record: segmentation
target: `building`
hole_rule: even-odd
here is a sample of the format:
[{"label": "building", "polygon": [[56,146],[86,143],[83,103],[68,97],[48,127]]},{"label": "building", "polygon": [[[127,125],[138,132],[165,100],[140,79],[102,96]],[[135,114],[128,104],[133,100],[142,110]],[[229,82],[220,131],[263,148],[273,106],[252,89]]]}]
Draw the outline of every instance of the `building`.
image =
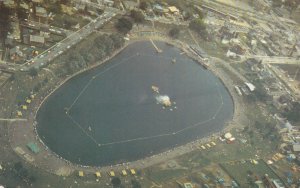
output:
[{"label": "building", "polygon": [[134,1],[123,1],[123,3],[124,7],[128,10],[130,10],[138,8],[138,3]]},{"label": "building", "polygon": [[37,16],[41,18],[47,18],[47,12],[45,8],[41,7],[36,7],[36,16]]},{"label": "building", "polygon": [[169,6],[171,7],[168,7],[169,12],[173,14],[179,14],[179,12],[180,12],[178,8],[174,6]]},{"label": "building", "polygon": [[29,40],[32,45],[32,43],[39,44],[44,44],[45,42],[45,38],[42,36],[34,35],[30,35],[30,36]]},{"label": "building", "polygon": [[14,61],[17,61],[22,60],[22,59],[24,56],[23,52],[21,51],[19,46],[17,46],[9,50],[10,59]]},{"label": "building", "polygon": [[103,4],[107,6],[113,6],[114,5],[114,1],[110,0],[103,0]]},{"label": "building", "polygon": [[184,188],[193,188],[193,185],[190,183],[184,183],[183,186],[184,184]]},{"label": "building", "polygon": [[296,152],[300,152],[300,143],[295,143],[297,144],[293,144],[293,151]]},{"label": "building", "polygon": [[38,146],[36,146],[38,145],[32,142],[29,142],[27,145],[27,146],[32,152],[36,154],[40,152],[40,150]]},{"label": "building", "polygon": [[159,14],[163,14],[168,12],[169,10],[164,8],[160,5],[159,4],[155,4],[153,7],[154,12],[158,13]]},{"label": "building", "polygon": [[281,182],[279,179],[276,179],[272,180],[272,182],[276,188],[285,188],[285,187]]},{"label": "building", "polygon": [[247,87],[251,92],[255,90],[255,86],[251,83],[245,82],[245,84]]}]

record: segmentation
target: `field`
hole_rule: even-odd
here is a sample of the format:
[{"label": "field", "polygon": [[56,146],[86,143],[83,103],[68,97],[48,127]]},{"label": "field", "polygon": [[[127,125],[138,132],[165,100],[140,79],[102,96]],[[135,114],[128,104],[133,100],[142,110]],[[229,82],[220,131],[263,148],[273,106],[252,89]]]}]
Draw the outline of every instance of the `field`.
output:
[{"label": "field", "polygon": [[257,160],[258,164],[252,164],[254,163],[249,160],[240,161],[237,161],[220,164],[227,173],[242,187],[248,186],[251,178],[256,179],[253,181],[260,180],[261,180],[264,175],[267,173],[271,180],[272,179],[279,179],[278,177],[270,167],[262,160]]},{"label": "field", "polygon": [[300,64],[298,65],[288,65],[278,64],[279,67],[284,71],[285,71],[288,76],[293,79],[296,78],[294,79],[298,81],[299,83],[300,81]]}]

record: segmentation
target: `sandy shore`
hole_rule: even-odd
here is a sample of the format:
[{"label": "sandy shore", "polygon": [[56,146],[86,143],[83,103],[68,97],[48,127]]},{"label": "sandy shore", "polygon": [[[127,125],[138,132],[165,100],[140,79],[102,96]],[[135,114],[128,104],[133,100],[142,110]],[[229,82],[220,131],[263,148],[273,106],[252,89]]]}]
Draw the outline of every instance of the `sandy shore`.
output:
[{"label": "sandy shore", "polygon": [[[120,171],[120,170],[129,168],[142,169],[168,160],[190,152],[196,149],[201,145],[216,139],[220,135],[238,125],[243,114],[239,97],[234,90],[234,85],[228,76],[221,69],[217,68],[213,62],[210,64],[209,69],[217,76],[221,79],[231,95],[234,102],[234,113],[232,121],[227,123],[224,130],[218,133],[212,133],[209,137],[203,138],[175,148],[165,151],[165,152],[132,162],[125,163],[112,166],[100,167],[83,166],[74,164],[62,158],[53,152],[49,150],[39,137],[36,131],[36,122],[35,120],[37,111],[43,103],[54,91],[75,76],[85,71],[96,67],[106,62],[111,58],[112,58],[130,44],[137,41],[146,40],[145,38],[134,38],[129,41],[120,49],[115,52],[109,57],[87,69],[82,70],[64,80],[53,89],[48,91],[46,95],[36,97],[30,105],[31,112],[28,113],[28,122],[17,122],[12,125],[9,130],[11,147],[16,151],[16,148],[21,148],[25,153],[25,154],[19,151],[17,154],[36,167],[58,175],[68,175],[76,170],[83,170],[87,172],[103,171],[107,172],[111,170]],[[187,55],[195,59],[194,55],[188,52],[185,44],[179,41],[171,41],[164,38],[152,38],[155,40],[160,40],[171,44],[181,49]],[[38,144],[40,151],[38,154],[33,154],[26,148],[26,144],[33,141]]]}]

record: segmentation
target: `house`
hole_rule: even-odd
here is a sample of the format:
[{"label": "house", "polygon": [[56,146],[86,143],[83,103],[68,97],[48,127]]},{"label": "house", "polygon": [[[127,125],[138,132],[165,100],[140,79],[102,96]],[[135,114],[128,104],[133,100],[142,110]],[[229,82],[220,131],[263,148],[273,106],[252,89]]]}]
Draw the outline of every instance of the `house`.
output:
[{"label": "house", "polygon": [[114,5],[114,1],[110,0],[104,0],[103,3],[104,5],[109,6],[113,6]]},{"label": "house", "polygon": [[300,143],[297,143],[293,144],[293,151],[296,152],[300,152]]},{"label": "house", "polygon": [[293,128],[293,126],[287,121],[285,122],[281,121],[277,124],[277,128],[280,134],[281,133],[290,132]]},{"label": "house", "polygon": [[272,181],[273,185],[277,188],[285,188],[285,187],[279,179],[275,179],[273,180]]},{"label": "house", "polygon": [[123,3],[124,7],[128,10],[130,10],[134,9],[138,7],[138,3],[134,1],[123,1]]},{"label": "house", "polygon": [[179,14],[179,12],[180,12],[178,8],[174,6],[169,6],[171,7],[168,7],[169,12],[173,14]]},{"label": "house", "polygon": [[23,52],[21,51],[19,46],[17,46],[9,50],[10,58],[10,59],[14,61],[18,61],[22,59],[24,56]]},{"label": "house", "polygon": [[30,35],[29,42],[30,40],[30,43],[44,44],[45,42],[45,38],[43,36],[35,35]]},{"label": "house", "polygon": [[159,4],[155,4],[153,7],[154,12],[158,13],[159,14],[167,13],[169,10],[164,8],[160,5]]},{"label": "house", "polygon": [[6,0],[4,1],[4,5],[6,5],[8,7],[13,7],[14,5],[14,1],[12,0]]},{"label": "house", "polygon": [[193,188],[193,185],[190,183],[184,183],[183,186],[184,184],[184,188]]},{"label": "house", "polygon": [[44,1],[42,0],[32,0],[32,2],[37,3],[42,3]]},{"label": "house", "polygon": [[47,12],[45,8],[41,7],[36,7],[36,16],[37,16],[41,18],[47,18]]},{"label": "house", "polygon": [[229,49],[226,54],[226,56],[232,58],[236,58],[237,56],[237,54],[233,52],[232,53]]}]

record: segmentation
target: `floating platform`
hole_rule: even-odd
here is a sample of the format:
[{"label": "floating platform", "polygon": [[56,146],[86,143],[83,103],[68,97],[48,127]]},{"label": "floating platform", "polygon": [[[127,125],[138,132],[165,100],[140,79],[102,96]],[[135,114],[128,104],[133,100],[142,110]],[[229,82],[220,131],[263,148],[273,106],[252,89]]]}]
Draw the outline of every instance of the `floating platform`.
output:
[{"label": "floating platform", "polygon": [[151,87],[154,92],[159,93],[159,88],[158,87],[153,85],[152,87]]}]

